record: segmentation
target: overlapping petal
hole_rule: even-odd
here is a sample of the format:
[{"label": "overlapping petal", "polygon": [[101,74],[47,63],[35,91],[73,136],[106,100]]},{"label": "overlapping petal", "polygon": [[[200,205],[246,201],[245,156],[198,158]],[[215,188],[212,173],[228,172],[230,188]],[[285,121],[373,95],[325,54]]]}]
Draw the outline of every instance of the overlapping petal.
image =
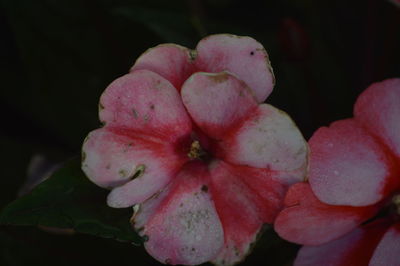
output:
[{"label": "overlapping petal", "polygon": [[400,223],[396,223],[389,228],[385,233],[374,251],[371,259],[369,265],[374,266],[398,265],[400,262],[399,256],[400,252]]},{"label": "overlapping petal", "polygon": [[399,160],[400,158],[400,79],[390,79],[372,84],[372,85],[363,92],[357,100],[354,111],[356,119],[362,123],[368,130],[372,134],[379,138],[386,144],[388,148],[392,150]]},{"label": "overlapping petal", "polygon": [[173,183],[158,195],[142,204],[138,212],[134,218],[135,227],[146,240],[145,245],[147,251],[154,257],[161,262],[169,264],[175,264],[196,265],[210,260],[218,254],[222,247],[224,242],[224,232],[209,192],[207,188],[209,179],[206,165],[200,162],[194,162],[186,165],[176,178]]},{"label": "overlapping petal", "polygon": [[196,72],[201,72],[218,73],[224,71],[229,71],[249,86],[255,95],[257,102],[263,102],[271,92],[275,83],[273,72],[266,52],[262,45],[252,38],[248,37],[243,37],[227,34],[218,34],[206,37],[199,42],[195,50],[191,50],[185,47],[173,44],[163,44],[150,49],[140,56],[131,69],[131,71],[146,69],[156,73],[168,80],[179,90],[186,79],[192,74]]},{"label": "overlapping petal", "polygon": [[210,166],[210,176],[211,174],[210,190],[220,219],[224,230],[224,245],[222,250],[213,261],[218,265],[231,265],[240,261],[246,256],[250,249],[252,244],[256,240],[257,234],[261,229],[264,222],[263,203],[263,199],[245,184],[237,174],[232,172],[233,168],[226,164],[220,161],[215,161]]},{"label": "overlapping petal", "polygon": [[331,241],[340,237],[354,229],[375,214],[378,210],[377,206],[360,207],[338,206],[327,205],[317,199],[313,193],[308,183],[297,183],[291,187],[287,193],[285,200],[286,207],[278,216],[275,221],[275,229],[280,236],[288,240],[299,244],[310,245],[319,245]]},{"label": "overlapping petal", "polygon": [[192,64],[194,52],[185,47],[174,44],[162,44],[149,49],[138,58],[130,71],[135,71],[143,69],[146,69],[156,73],[168,80],[174,85],[176,89],[180,90],[181,86],[190,75],[195,72],[195,66]]},{"label": "overlapping petal", "polygon": [[157,74],[147,70],[138,70],[117,79],[107,87],[100,100],[100,120],[105,123],[107,127],[120,128],[126,128],[132,130],[134,134],[144,134],[148,136],[155,136],[167,142],[172,142],[191,133],[191,122],[186,113],[179,94],[169,81]]},{"label": "overlapping petal", "polygon": [[244,81],[254,92],[257,100],[260,103],[264,101],[272,91],[275,82],[273,72],[266,52],[262,45],[252,38],[248,37],[242,37],[226,34],[218,34],[209,36],[201,40],[196,47],[197,53],[197,57],[195,61],[196,66],[200,71],[211,72],[220,72],[226,70],[236,75],[239,79]]},{"label": "overlapping petal", "polygon": [[365,206],[373,204],[381,200],[393,188],[392,184],[397,177],[392,174],[390,167],[390,159],[380,144],[353,119],[348,119],[333,123],[329,128],[321,128],[315,132],[309,142],[310,146],[310,160],[309,181],[314,192],[319,199],[328,204],[336,205]]},{"label": "overlapping petal", "polygon": [[[267,104],[261,104],[258,108],[236,131],[228,135],[218,144],[217,153],[221,158],[235,164],[247,165],[252,167],[261,168],[277,171],[293,171],[297,169],[304,169],[306,166],[308,150],[306,142],[294,123],[287,114]],[[297,181],[302,181],[303,176],[299,176]]]},{"label": "overlapping petal", "polygon": [[[287,207],[278,216],[275,222],[276,229],[280,235],[291,241],[307,245],[302,247],[294,265],[372,265],[399,265],[398,253],[400,252],[400,235],[398,191],[400,180],[399,156],[400,146],[400,79],[391,79],[371,85],[358,99],[355,105],[354,118],[335,122],[328,128],[320,128],[309,141],[310,151],[309,183],[297,184],[290,188],[285,200]],[[358,228],[349,233],[347,233],[354,227]]]},{"label": "overlapping petal", "polygon": [[289,186],[285,177],[279,172],[270,171],[266,169],[255,168],[251,167],[234,165],[224,162],[223,166],[229,173],[231,175],[237,176],[257,197],[255,197],[255,204],[259,208],[261,220],[265,223],[272,223],[283,206],[283,201],[286,192]]},{"label": "overlapping petal", "polygon": [[[318,265],[341,266],[346,266],[350,265],[355,266],[362,266],[369,265],[374,266],[375,264],[368,264],[372,253],[383,234],[387,225],[385,222],[380,222],[356,229],[350,233],[334,241],[332,241],[323,245],[315,246],[303,246],[300,250],[294,263],[294,266],[314,266]],[[376,264],[378,265],[397,265],[395,264]]]},{"label": "overlapping petal", "polygon": [[175,153],[171,145],[140,138],[136,136],[124,135],[107,128],[101,128],[90,133],[83,146],[83,150],[84,158],[82,168],[91,181],[102,187],[110,188],[114,188],[110,194],[108,200],[109,205],[115,207],[127,207],[146,199],[165,186],[174,176],[181,165],[185,162],[186,158]]},{"label": "overlapping petal", "polygon": [[225,137],[225,135],[230,134],[238,125],[242,124],[257,107],[257,103],[250,90],[245,84],[234,76],[226,72],[216,73],[218,74],[199,72],[191,76],[184,84],[182,88],[182,100],[190,115],[194,121],[206,135],[217,140]]}]

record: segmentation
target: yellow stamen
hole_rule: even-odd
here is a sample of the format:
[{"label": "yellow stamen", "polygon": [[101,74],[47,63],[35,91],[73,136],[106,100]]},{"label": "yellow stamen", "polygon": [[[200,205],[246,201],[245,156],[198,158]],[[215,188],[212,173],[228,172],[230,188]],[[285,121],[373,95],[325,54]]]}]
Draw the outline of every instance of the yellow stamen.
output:
[{"label": "yellow stamen", "polygon": [[195,140],[197,141],[192,142],[190,150],[188,154],[188,157],[192,159],[197,159],[204,155],[205,153],[200,145],[199,141]]}]

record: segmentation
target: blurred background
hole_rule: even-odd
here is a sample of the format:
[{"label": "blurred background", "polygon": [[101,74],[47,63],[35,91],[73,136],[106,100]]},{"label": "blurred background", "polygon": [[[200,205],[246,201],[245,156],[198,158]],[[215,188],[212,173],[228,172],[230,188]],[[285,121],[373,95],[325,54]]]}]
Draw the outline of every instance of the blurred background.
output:
[{"label": "blurred background", "polygon": [[[1,0],[0,12],[0,112],[1,116],[0,137],[1,168],[0,173],[0,209],[15,199],[27,176],[28,166],[34,156],[40,155],[49,164],[61,162],[79,153],[82,142],[88,132],[100,126],[97,115],[97,106],[100,94],[111,81],[127,72],[137,57],[147,49],[161,43],[171,42],[193,48],[202,37],[216,33],[227,33],[250,36],[261,42],[269,53],[277,82],[274,90],[267,102],[289,113],[307,138],[319,127],[352,115],[352,107],[356,98],[370,83],[393,77],[400,77],[400,7],[387,0],[322,1],[318,0],[272,0],[268,1],[212,0],[141,1],[113,0]],[[82,234],[56,235],[31,227],[2,226],[0,230],[0,265],[160,265],[145,253],[142,247]],[[243,265],[289,265],[298,247],[284,242],[269,230]]]}]

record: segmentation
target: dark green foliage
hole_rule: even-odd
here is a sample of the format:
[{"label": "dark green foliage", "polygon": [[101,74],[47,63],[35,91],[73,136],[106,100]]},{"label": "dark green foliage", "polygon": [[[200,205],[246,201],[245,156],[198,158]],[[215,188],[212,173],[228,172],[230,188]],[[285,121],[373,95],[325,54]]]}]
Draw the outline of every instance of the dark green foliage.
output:
[{"label": "dark green foliage", "polygon": [[129,220],[132,213],[132,209],[114,209],[107,206],[105,202],[107,191],[100,189],[88,180],[80,168],[80,160],[75,159],[68,162],[58,170],[48,179],[34,188],[32,192],[14,201],[4,208],[0,214],[0,224],[5,225],[41,226],[61,228],[72,228],[77,232],[84,233],[106,238],[112,238],[122,241],[127,241],[138,244],[141,242],[139,236],[132,230]]}]

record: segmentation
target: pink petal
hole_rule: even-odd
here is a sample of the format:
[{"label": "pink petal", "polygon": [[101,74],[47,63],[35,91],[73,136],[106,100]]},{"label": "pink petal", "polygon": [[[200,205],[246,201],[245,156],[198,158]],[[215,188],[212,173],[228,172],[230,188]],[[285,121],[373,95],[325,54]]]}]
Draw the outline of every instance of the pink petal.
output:
[{"label": "pink petal", "polygon": [[321,202],[315,197],[308,183],[297,183],[290,188],[286,196],[285,201],[286,208],[279,214],[275,221],[275,230],[281,237],[295,243],[307,245],[317,245],[325,243],[335,239],[349,232],[366,220],[372,217],[377,212],[377,207],[358,207],[336,206],[328,205]]},{"label": "pink petal", "polygon": [[362,123],[369,131],[372,134],[378,137],[400,158],[400,79],[389,79],[382,82],[374,83],[361,94],[356,102],[354,111],[356,119]]},{"label": "pink petal", "polygon": [[[275,214],[277,206],[273,206],[275,198],[280,196],[282,192],[277,187],[265,194],[261,195],[248,186],[243,180],[244,174],[253,172],[242,169],[238,172],[234,171],[239,169],[219,161],[213,161],[209,167],[211,176],[210,190],[219,216],[224,230],[224,246],[222,250],[212,261],[218,265],[231,265],[243,260],[250,250],[257,237],[262,227],[264,220],[269,219]],[[272,181],[266,177],[262,188],[271,188]],[[254,175],[246,177],[249,181],[253,178],[258,184],[262,184],[261,178]],[[265,202],[263,196],[272,198],[272,202]],[[271,206],[272,210],[266,208]]]},{"label": "pink petal", "polygon": [[224,233],[213,203],[206,187],[208,183],[208,173],[204,164],[198,163],[189,163],[180,173],[169,187],[159,195],[147,201],[140,206],[139,211],[134,218],[135,227],[141,235],[148,239],[145,243],[146,250],[155,258],[163,263],[172,264],[177,264],[194,265],[206,262],[218,254],[223,244]]},{"label": "pink petal", "polygon": [[156,73],[168,80],[172,83],[174,87],[180,90],[181,86],[186,79],[195,71],[192,63],[194,52],[185,47],[174,44],[162,44],[149,49],[138,58],[133,67],[132,65],[131,71],[146,69]]},{"label": "pink petal", "polygon": [[[341,238],[323,245],[315,246],[303,246],[300,250],[294,263],[294,266],[314,266],[318,265],[337,266],[363,266],[367,265],[371,257],[373,251],[380,239],[382,235],[385,231],[386,225],[385,223],[375,223],[353,231]],[[398,264],[383,264],[388,266]]]},{"label": "pink petal", "polygon": [[307,164],[307,162],[305,166],[295,170],[289,171],[273,171],[274,175],[273,175],[275,179],[279,180],[282,184],[289,186],[299,182],[305,181],[307,177],[308,170],[306,166]]},{"label": "pink petal", "polygon": [[167,80],[155,73],[147,70],[138,70],[117,79],[109,85],[101,97],[100,104],[100,120],[104,122],[108,127],[125,128],[135,131],[136,134],[142,134],[155,136],[166,141],[173,141],[191,133],[191,124],[190,119],[187,115],[178,92]]},{"label": "pink petal", "polygon": [[322,201],[328,204],[336,205],[365,206],[373,204],[381,200],[387,193],[394,178],[391,175],[388,158],[380,145],[364,130],[359,125],[355,120],[350,119],[333,122],[329,128],[324,127],[317,130],[309,141],[310,151],[309,182],[316,196]]},{"label": "pink petal", "polygon": [[235,74],[240,79],[244,81],[254,92],[258,102],[263,102],[272,91],[275,81],[271,66],[266,52],[262,45],[255,40],[249,37],[241,37],[233,35],[223,34],[207,36],[199,42],[196,49],[198,54],[195,63],[198,69],[205,72],[220,72],[226,70]]},{"label": "pink petal", "polygon": [[281,173],[270,171],[266,169],[255,168],[230,164],[222,161],[215,161],[211,164],[212,172],[218,176],[225,174],[228,178],[237,179],[238,184],[240,183],[244,193],[248,193],[255,194],[251,197],[253,202],[260,211],[259,215],[264,223],[272,223],[276,216],[282,208],[285,196],[289,185],[284,182],[287,180],[281,180]]},{"label": "pink petal", "polygon": [[[299,169],[305,169],[307,162],[307,152],[308,154],[307,144],[297,127],[287,114],[267,104],[263,104],[259,106],[257,111],[234,132],[228,135],[218,144],[217,155],[221,158],[235,164],[247,165],[252,167],[265,168],[276,171],[293,171]],[[298,181],[302,181],[304,176],[299,176]]]},{"label": "pink petal", "polygon": [[82,164],[82,168],[90,180],[100,186],[114,189],[109,195],[108,200],[108,204],[113,207],[127,207],[146,199],[155,193],[167,184],[175,174],[179,168],[186,160],[185,156],[177,154],[171,146],[163,143],[146,140],[132,136],[117,134],[108,128],[101,128],[90,133],[83,146],[83,154],[84,160]]},{"label": "pink petal", "polygon": [[399,258],[400,250],[400,223],[397,223],[388,229],[374,251],[372,258],[369,265],[373,266],[377,266],[400,265],[400,256]]},{"label": "pink petal", "polygon": [[249,88],[244,83],[228,73],[224,72],[216,74],[199,72],[191,76],[184,84],[181,92],[183,102],[195,123],[200,127],[203,132],[210,137],[218,139],[222,137],[248,117],[257,106],[257,104]]}]

